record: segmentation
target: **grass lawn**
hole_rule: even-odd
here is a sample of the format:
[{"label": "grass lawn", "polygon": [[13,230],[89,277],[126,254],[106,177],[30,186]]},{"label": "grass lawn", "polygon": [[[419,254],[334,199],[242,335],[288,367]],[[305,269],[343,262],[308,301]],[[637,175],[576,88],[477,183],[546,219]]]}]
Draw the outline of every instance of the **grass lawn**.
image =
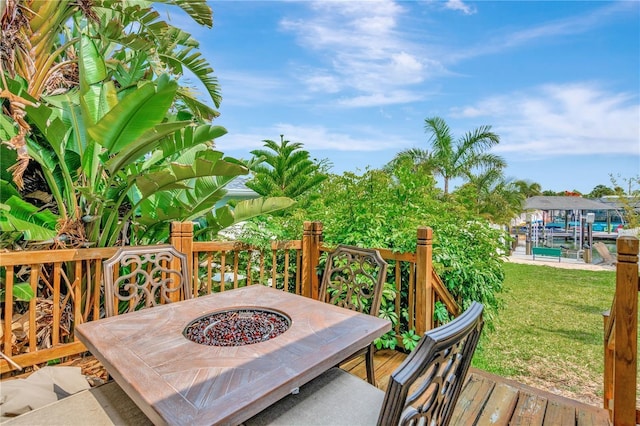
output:
[{"label": "grass lawn", "polygon": [[555,268],[546,266],[504,263],[506,276],[502,298],[504,305],[495,323],[495,330],[485,332],[473,360],[473,366],[527,384],[594,405],[602,406],[603,380],[603,311],[610,309],[615,289],[615,271],[591,271]]}]

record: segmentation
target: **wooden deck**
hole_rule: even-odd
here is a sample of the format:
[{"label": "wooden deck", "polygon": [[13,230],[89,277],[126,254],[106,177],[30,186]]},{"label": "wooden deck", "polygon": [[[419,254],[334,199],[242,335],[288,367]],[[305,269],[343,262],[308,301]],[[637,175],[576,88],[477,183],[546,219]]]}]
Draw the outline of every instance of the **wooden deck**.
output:
[{"label": "wooden deck", "polygon": [[[487,425],[577,426],[600,425],[611,425],[607,411],[602,408],[589,405],[557,395],[475,369],[471,369],[466,384],[458,401],[451,423],[456,426]],[[382,390],[386,390],[390,375],[406,357],[402,352],[383,350],[376,353],[375,364],[377,386]],[[88,356],[78,365],[83,367],[84,373],[94,376],[98,379],[106,376],[102,366],[92,356]],[[344,369],[366,381],[366,370],[363,356],[341,366]],[[33,424],[33,419],[40,419],[39,415],[50,419],[56,413],[40,410],[29,415],[16,417],[10,424],[22,425]],[[114,423],[123,423],[116,421],[120,416],[134,416],[142,413],[133,406],[122,408],[123,412],[109,414],[112,409],[108,403],[105,410]],[[95,408],[106,402],[97,395],[86,396],[90,401],[89,406]],[[81,404],[80,397],[74,399],[70,398],[64,406],[71,411],[73,404]],[[77,422],[72,424],[84,424],[79,417]]]},{"label": "wooden deck", "polygon": [[[599,425],[610,425],[609,414],[605,409],[589,405],[522,384],[517,382],[475,369],[471,369],[453,415],[451,425],[531,425],[552,426],[569,425],[576,426]],[[377,386],[382,390],[386,389],[390,375],[407,356],[399,352],[383,350],[376,353],[375,364]],[[366,380],[364,360],[356,359],[342,366],[342,368]]]}]

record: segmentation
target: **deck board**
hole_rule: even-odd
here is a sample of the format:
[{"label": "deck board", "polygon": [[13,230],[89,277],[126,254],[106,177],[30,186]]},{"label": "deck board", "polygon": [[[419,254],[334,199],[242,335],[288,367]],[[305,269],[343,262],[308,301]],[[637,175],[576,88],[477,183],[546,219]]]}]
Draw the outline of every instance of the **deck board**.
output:
[{"label": "deck board", "polygon": [[496,383],[476,423],[474,424],[508,425],[518,400],[518,390],[510,385],[503,383]]},{"label": "deck board", "polygon": [[[520,383],[472,368],[456,405],[450,424],[458,426],[489,425],[556,426],[580,426],[611,425],[607,411],[602,408],[593,406]],[[383,350],[376,353],[375,364],[377,387],[385,391],[390,375],[401,363],[406,358],[406,354],[394,351]],[[358,358],[340,367],[366,380],[366,374],[363,358]]]},{"label": "deck board", "polygon": [[547,406],[545,417],[543,422],[543,426],[552,426],[562,424],[570,424],[571,422],[575,422],[576,415],[575,414],[576,411],[574,407],[562,404],[557,401],[548,401]]},{"label": "deck board", "polygon": [[494,388],[495,383],[483,380],[477,377],[471,376],[465,385],[465,392],[461,394],[458,400],[457,407],[452,416],[451,423],[463,426],[471,426],[476,424],[477,420]]},{"label": "deck board", "polygon": [[542,425],[543,422],[548,401],[546,397],[524,392],[520,394],[520,395],[511,420],[511,425],[516,426],[521,426]]}]

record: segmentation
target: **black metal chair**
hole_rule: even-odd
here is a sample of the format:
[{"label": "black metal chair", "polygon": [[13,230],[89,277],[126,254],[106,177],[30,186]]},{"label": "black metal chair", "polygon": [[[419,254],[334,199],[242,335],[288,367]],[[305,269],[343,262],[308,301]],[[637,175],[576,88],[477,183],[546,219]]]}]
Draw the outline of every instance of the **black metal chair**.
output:
[{"label": "black metal chair", "polygon": [[[172,301],[171,295],[177,293],[179,299],[188,299],[192,297],[188,262],[186,256],[171,245],[153,245],[149,246],[128,246],[120,248],[113,256],[103,262],[104,291],[105,299],[105,313],[107,317],[143,308],[147,308]],[[181,265],[179,270],[174,267],[174,258]],[[126,307],[120,308],[121,302],[126,302]]]},{"label": "black metal chair", "polygon": [[449,423],[462,388],[484,324],[482,317],[483,305],[475,301],[464,313],[451,322],[426,332],[415,349],[392,374],[386,393],[343,370],[333,368],[300,388],[298,394],[291,394],[244,423],[248,426],[263,425],[290,425],[295,424],[314,425],[412,425],[445,426]]},{"label": "black metal chair", "polygon": [[[386,279],[387,264],[377,250],[360,248],[354,246],[340,245],[328,255],[321,283],[319,300],[349,309],[378,317],[380,308],[382,293]],[[365,356],[368,383],[375,385],[374,358],[375,347],[372,343],[344,360],[344,363],[360,355]]]}]

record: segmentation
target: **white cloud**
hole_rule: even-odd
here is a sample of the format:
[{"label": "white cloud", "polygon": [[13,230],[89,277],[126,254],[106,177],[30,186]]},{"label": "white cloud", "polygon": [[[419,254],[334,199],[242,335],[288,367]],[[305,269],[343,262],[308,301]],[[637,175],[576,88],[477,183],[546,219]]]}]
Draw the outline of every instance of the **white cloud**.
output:
[{"label": "white cloud", "polygon": [[340,102],[342,106],[375,106],[406,102],[406,96],[387,96],[388,92],[401,91],[422,82],[432,74],[442,72],[442,66],[436,61],[425,58],[422,52],[423,46],[417,46],[403,38],[400,20],[405,12],[401,4],[386,0],[362,2],[310,2],[314,15],[304,19],[282,19],[281,28],[296,35],[299,44],[318,54],[324,61],[323,68],[309,70],[307,66],[298,76],[312,92],[325,88],[331,93],[340,93],[342,98],[349,97],[353,99]]},{"label": "white cloud", "polygon": [[414,102],[421,100],[421,95],[417,93],[408,91],[394,91],[386,93],[375,93],[367,95],[358,96],[336,100],[336,104],[339,106],[348,107],[367,107],[373,105],[383,106],[388,105],[402,104]]},{"label": "white cloud", "polygon": [[216,140],[216,149],[231,154],[240,151],[248,152],[263,147],[262,139],[270,139],[279,142],[279,135],[283,134],[286,140],[304,143],[304,149],[310,152],[318,150],[349,151],[355,152],[359,151],[370,152],[410,145],[408,141],[397,139],[388,135],[381,135],[377,129],[358,129],[361,136],[356,136],[338,131],[333,131],[322,126],[302,126],[285,123],[279,123],[269,128],[257,130],[253,133],[230,133]]},{"label": "white cloud", "polygon": [[337,77],[329,73],[318,70],[312,70],[302,78],[311,92],[331,93],[329,94],[338,93],[341,89],[341,83]]},{"label": "white cloud", "polygon": [[463,50],[454,51],[443,60],[447,63],[453,63],[470,58],[478,57],[496,53],[534,43],[540,40],[551,39],[580,34],[591,31],[595,28],[609,23],[610,17],[619,14],[636,13],[637,7],[633,1],[620,1],[606,4],[602,7],[583,14],[548,22],[535,26],[508,33],[503,33],[491,39],[487,38],[475,45]]},{"label": "white cloud", "polygon": [[219,81],[223,98],[222,105],[251,106],[261,103],[269,103],[277,100],[275,94],[290,93],[286,91],[288,87],[286,81],[280,78],[253,74],[246,72],[227,72],[219,76]]},{"label": "white cloud", "polygon": [[476,13],[476,9],[474,7],[470,6],[462,1],[463,0],[447,0],[445,3],[445,7],[448,9],[461,11],[462,12],[467,15],[473,14]]},{"label": "white cloud", "polygon": [[495,148],[495,152],[530,154],[541,156],[559,155],[620,154],[640,155],[640,107],[637,94],[607,92],[594,84],[584,83],[562,85],[554,84],[545,85],[532,90],[493,97],[454,111],[456,117],[477,118],[486,118],[485,123],[493,124],[493,128],[501,137],[501,143]]}]

